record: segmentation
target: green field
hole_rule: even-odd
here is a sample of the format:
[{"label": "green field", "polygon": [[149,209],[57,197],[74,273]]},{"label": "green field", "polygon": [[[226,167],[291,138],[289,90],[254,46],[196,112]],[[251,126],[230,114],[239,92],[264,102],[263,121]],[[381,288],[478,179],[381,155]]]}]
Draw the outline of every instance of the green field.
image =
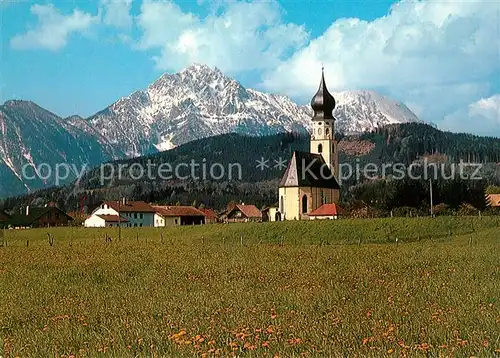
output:
[{"label": "green field", "polygon": [[[440,217],[271,223],[209,225],[197,227],[123,229],[119,240],[117,230],[67,228],[5,231],[4,246],[0,248],[0,357],[136,356],[225,356],[273,357],[374,356],[491,357],[500,354],[500,221],[497,217],[449,218]],[[48,244],[48,232],[54,239],[53,247]],[[105,242],[106,234],[113,239]]]}]

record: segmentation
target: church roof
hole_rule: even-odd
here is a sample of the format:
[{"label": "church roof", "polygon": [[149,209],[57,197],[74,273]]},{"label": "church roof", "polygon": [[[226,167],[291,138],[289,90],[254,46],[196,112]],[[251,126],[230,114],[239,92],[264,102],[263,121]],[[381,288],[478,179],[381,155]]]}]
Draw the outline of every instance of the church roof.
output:
[{"label": "church roof", "polygon": [[327,88],[324,76],[324,72],[322,69],[322,75],[320,84],[317,93],[313,97],[311,101],[311,106],[314,111],[314,116],[311,120],[318,120],[331,119],[335,120],[332,113],[336,105],[334,97],[330,94]]},{"label": "church roof", "polygon": [[321,154],[316,154],[305,152],[295,151],[292,156],[292,158],[280,182],[279,187],[313,187],[335,189],[341,189],[337,179],[333,174],[325,162]]}]

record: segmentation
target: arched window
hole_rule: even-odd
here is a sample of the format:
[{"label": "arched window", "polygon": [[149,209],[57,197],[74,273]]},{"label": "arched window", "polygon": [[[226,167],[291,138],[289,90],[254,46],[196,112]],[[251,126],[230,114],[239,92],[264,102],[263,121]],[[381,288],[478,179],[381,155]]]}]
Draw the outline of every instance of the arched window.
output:
[{"label": "arched window", "polygon": [[281,196],[280,201],[280,212],[282,212],[283,214],[284,210],[284,200],[283,196]]},{"label": "arched window", "polygon": [[320,128],[318,128],[317,133],[319,135],[323,134],[322,133],[322,129]]},{"label": "arched window", "polygon": [[318,153],[322,153],[322,144],[319,144],[318,147]]},{"label": "arched window", "polygon": [[302,200],[302,213],[307,213],[308,206],[307,197],[306,195],[303,195]]},{"label": "arched window", "polygon": [[325,134],[328,135],[329,135],[330,131],[329,128],[326,128],[325,130]]}]

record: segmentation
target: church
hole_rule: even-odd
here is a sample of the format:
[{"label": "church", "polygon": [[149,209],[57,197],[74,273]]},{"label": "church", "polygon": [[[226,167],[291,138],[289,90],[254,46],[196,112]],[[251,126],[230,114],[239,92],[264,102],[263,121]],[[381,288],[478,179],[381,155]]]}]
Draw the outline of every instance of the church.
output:
[{"label": "church", "polygon": [[340,187],[338,179],[339,171],[339,157],[334,128],[335,124],[335,119],[332,113],[335,107],[335,99],[329,92],[326,85],[323,71],[318,91],[311,100],[311,106],[314,112],[310,145],[310,152],[303,152],[295,151],[279,184],[279,210],[282,220],[306,220],[318,218],[319,214],[327,213],[329,217],[336,217],[336,208],[340,195]]}]

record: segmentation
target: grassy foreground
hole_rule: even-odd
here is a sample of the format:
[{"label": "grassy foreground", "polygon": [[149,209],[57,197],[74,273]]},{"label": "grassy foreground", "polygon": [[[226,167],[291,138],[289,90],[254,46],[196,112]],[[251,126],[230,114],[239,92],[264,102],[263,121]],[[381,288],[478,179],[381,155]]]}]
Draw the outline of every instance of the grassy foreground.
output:
[{"label": "grassy foreground", "polygon": [[[184,228],[123,230],[121,240],[117,241],[117,230],[67,229],[6,231],[7,246],[0,248],[0,355],[5,357],[134,356],[281,356],[472,356],[489,357],[500,354],[500,238],[497,218],[479,218],[393,219],[212,225]],[[47,232],[54,236],[54,246],[48,246]],[[104,242],[105,232],[114,238],[112,242]]]}]

